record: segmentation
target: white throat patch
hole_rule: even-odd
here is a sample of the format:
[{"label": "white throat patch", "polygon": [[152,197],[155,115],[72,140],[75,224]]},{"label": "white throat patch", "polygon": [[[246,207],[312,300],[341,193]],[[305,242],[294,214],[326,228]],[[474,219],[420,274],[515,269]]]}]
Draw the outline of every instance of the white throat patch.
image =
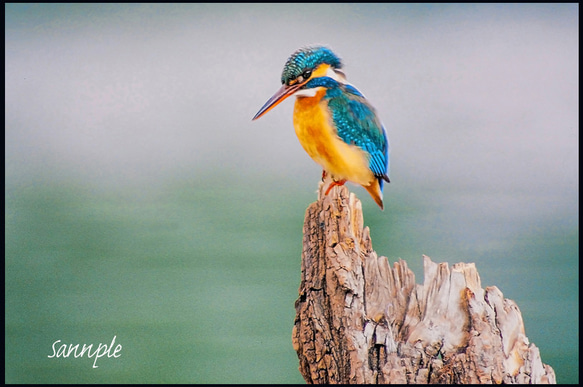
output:
[{"label": "white throat patch", "polygon": [[321,90],[321,87],[317,87],[315,88],[305,89],[301,89],[295,92],[294,95],[297,97],[314,97],[317,93],[320,88]]}]

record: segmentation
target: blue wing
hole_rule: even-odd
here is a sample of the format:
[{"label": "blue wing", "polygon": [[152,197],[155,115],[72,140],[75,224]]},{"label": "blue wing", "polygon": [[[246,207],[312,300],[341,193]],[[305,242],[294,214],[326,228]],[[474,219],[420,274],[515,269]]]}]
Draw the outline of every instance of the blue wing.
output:
[{"label": "blue wing", "polygon": [[374,109],[357,89],[350,85],[344,85],[339,84],[336,88],[328,89],[327,97],[332,114],[332,118],[338,131],[338,135],[344,142],[358,146],[369,154],[369,166],[379,181],[382,190],[384,180],[389,182],[388,174],[389,164],[389,144],[384,127],[378,118]]}]

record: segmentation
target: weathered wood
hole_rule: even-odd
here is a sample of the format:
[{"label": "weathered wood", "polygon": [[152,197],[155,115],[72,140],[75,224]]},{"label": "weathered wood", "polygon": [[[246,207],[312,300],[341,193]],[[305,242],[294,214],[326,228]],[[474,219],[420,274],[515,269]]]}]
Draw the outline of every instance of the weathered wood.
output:
[{"label": "weathered wood", "polygon": [[321,183],[318,201],[309,206],[305,216],[301,282],[292,339],[300,364],[299,368],[307,383],[556,383],[554,369],[542,363],[538,348],[527,340],[520,311],[514,302],[505,298],[495,285],[482,290],[479,276],[474,264],[458,263],[450,267],[445,263],[435,263],[424,255],[424,285],[416,284],[414,275],[403,259],[390,266],[386,257],[378,257],[373,250],[368,227],[363,227],[361,202],[344,187],[334,187],[328,195],[323,195]]}]

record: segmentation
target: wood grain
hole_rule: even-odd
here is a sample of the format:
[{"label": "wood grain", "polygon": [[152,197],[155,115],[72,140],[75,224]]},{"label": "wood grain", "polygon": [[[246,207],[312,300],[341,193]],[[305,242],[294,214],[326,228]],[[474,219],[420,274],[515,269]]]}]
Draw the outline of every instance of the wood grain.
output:
[{"label": "wood grain", "polygon": [[299,368],[307,383],[557,383],[553,369],[542,363],[538,348],[527,340],[519,307],[511,300],[505,299],[497,286],[483,288],[474,263],[457,263],[450,267],[447,263],[435,263],[424,255],[424,284],[416,284],[414,274],[401,259],[391,267],[385,257],[379,257],[373,249],[368,227],[364,227],[361,202],[343,186],[334,187],[327,196],[323,194],[323,187],[320,183],[318,201],[310,205],[305,215],[301,276],[292,341],[299,358]]}]

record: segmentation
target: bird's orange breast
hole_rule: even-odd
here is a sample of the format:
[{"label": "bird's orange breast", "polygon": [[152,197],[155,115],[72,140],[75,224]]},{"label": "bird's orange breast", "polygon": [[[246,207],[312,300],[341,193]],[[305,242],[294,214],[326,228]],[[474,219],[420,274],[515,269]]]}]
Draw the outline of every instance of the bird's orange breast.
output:
[{"label": "bird's orange breast", "polygon": [[294,113],[294,125],[297,136],[301,144],[310,157],[320,165],[337,180],[345,179],[363,185],[370,185],[376,179],[369,167],[368,158],[365,152],[355,145],[346,144],[337,134],[324,97],[326,90],[322,87],[314,97],[298,97],[295,102]]}]

